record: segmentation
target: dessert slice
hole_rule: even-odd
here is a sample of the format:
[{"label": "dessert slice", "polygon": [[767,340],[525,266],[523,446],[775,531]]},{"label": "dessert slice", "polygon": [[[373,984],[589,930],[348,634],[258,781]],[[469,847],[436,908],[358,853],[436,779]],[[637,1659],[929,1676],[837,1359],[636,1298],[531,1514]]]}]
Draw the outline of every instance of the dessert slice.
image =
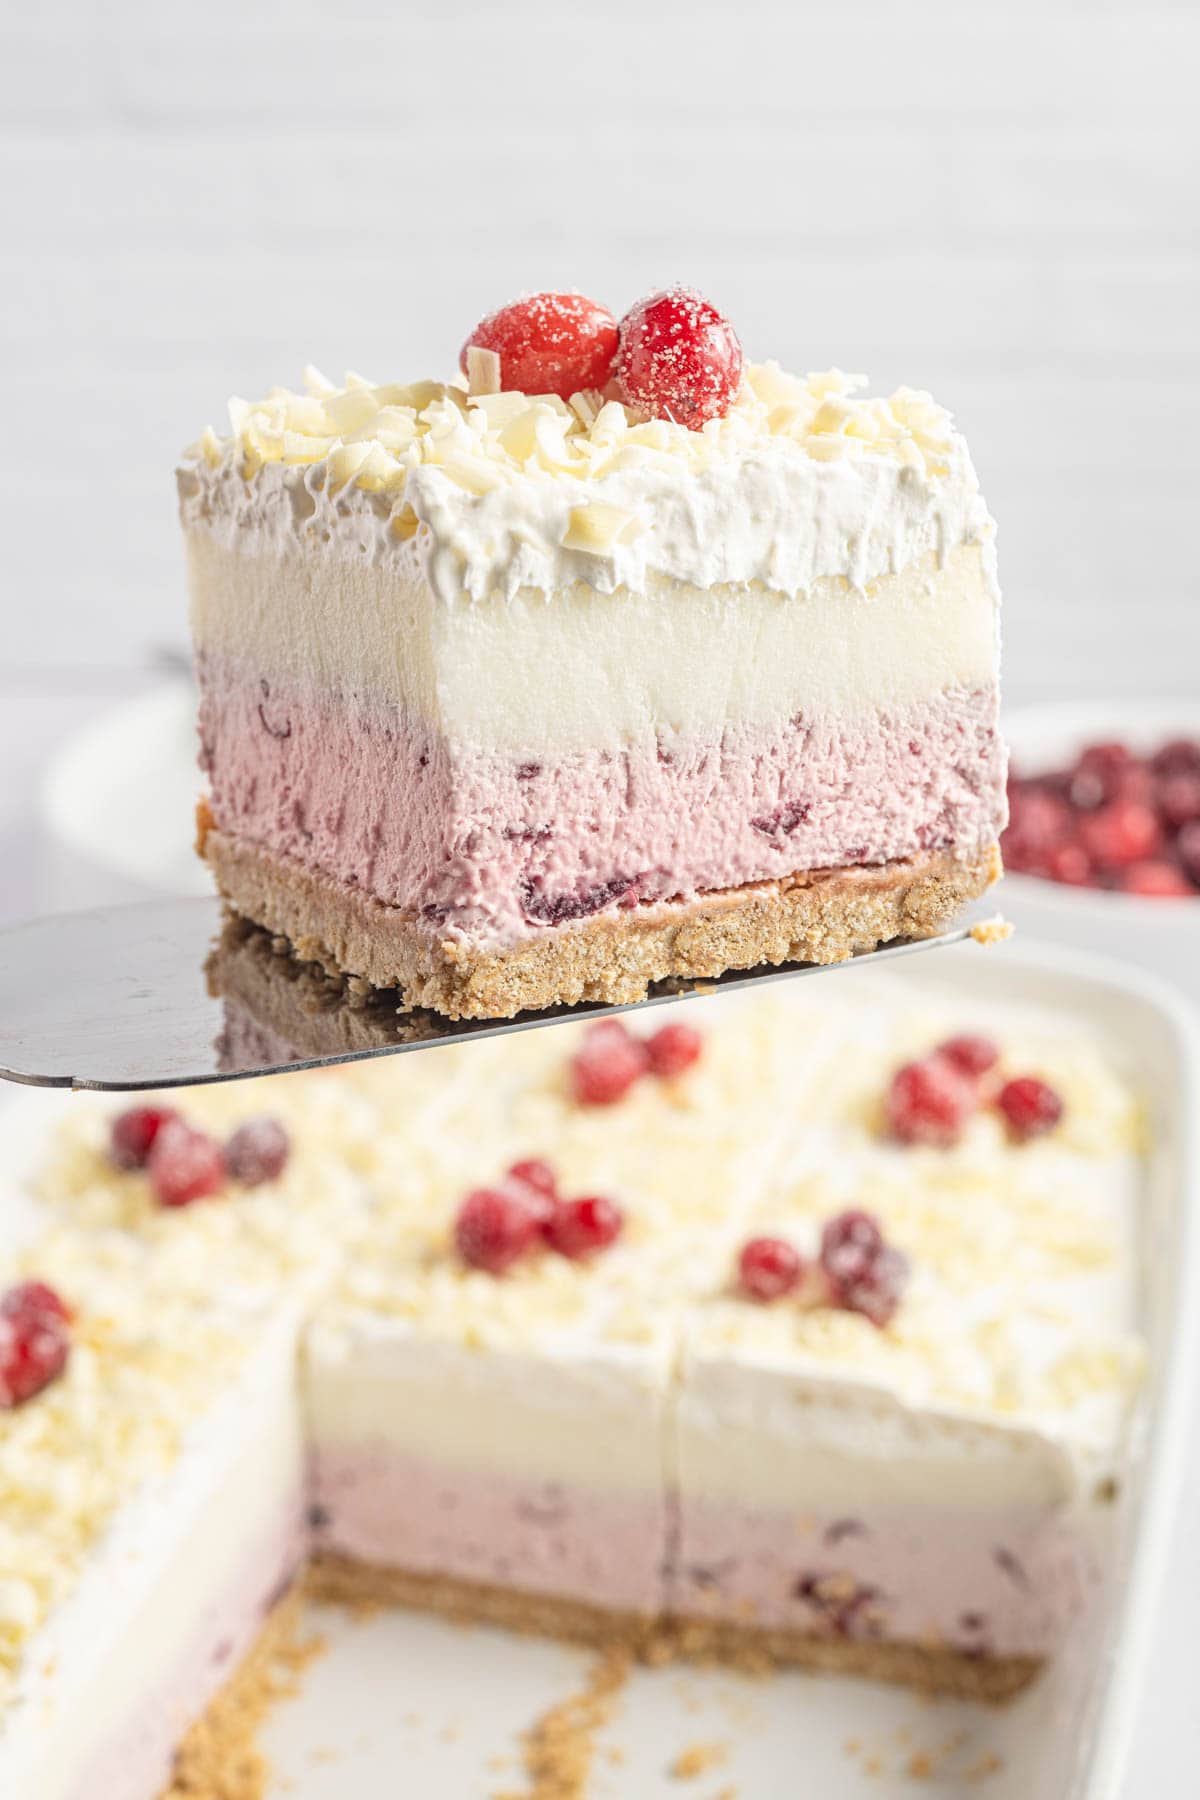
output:
[{"label": "dessert slice", "polygon": [[[209,797],[200,807],[200,844],[230,905],[318,961],[455,1017],[500,1017],[560,1002],[637,1000],[654,980],[790,960],[835,961],[896,937],[934,934],[997,874],[1005,763],[997,732],[998,604],[992,528],[965,445],[945,412],[919,392],[864,400],[841,374],[794,379],[771,364],[745,367],[731,329],[690,297],[667,294],[628,315],[608,386],[596,375],[604,331],[545,309],[478,328],[466,359],[471,385],[326,383],[233,408],[231,436],[206,435],[179,473]],[[549,357],[547,318],[561,326]]]}]

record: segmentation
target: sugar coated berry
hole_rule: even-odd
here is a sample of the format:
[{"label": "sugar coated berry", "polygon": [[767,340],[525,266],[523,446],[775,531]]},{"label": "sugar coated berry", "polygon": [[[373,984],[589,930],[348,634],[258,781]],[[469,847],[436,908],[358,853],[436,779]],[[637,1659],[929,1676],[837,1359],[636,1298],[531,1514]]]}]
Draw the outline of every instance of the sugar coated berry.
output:
[{"label": "sugar coated berry", "polygon": [[1118,868],[1155,856],[1161,842],[1161,832],[1158,818],[1151,807],[1135,800],[1117,800],[1084,817],[1080,824],[1080,840],[1085,850],[1101,868]]},{"label": "sugar coated berry", "polygon": [[1060,1096],[1049,1084],[1037,1077],[1025,1076],[1011,1079],[1001,1089],[996,1099],[996,1104],[1012,1136],[1022,1141],[1047,1133],[1057,1125],[1063,1116],[1064,1106]]},{"label": "sugar coated berry", "polygon": [[671,419],[693,430],[727,413],[740,385],[743,363],[742,347],[730,322],[700,295],[681,287],[671,287],[639,301],[620,322],[620,344],[613,375],[626,402],[656,417]]},{"label": "sugar coated berry", "polygon": [[41,1281],[26,1281],[8,1289],[0,1299],[0,1409],[11,1409],[34,1397],[64,1370],[70,1353],[69,1310],[54,1290]]},{"label": "sugar coated berry", "polygon": [[454,1225],[454,1239],[460,1258],[470,1266],[494,1274],[502,1274],[527,1253],[539,1238],[539,1223],[536,1213],[524,1199],[510,1188],[481,1188],[469,1193],[460,1208]]},{"label": "sugar coated berry", "polygon": [[286,1165],[290,1151],[289,1137],[283,1126],[273,1117],[261,1117],[246,1122],[233,1133],[224,1150],[229,1177],[243,1186],[253,1187],[278,1178]]},{"label": "sugar coated berry", "polygon": [[645,1054],[651,1072],[662,1079],[679,1076],[699,1060],[703,1049],[703,1037],[699,1031],[683,1023],[671,1023],[662,1027],[645,1040]]},{"label": "sugar coated berry", "polygon": [[112,1122],[110,1130],[110,1158],[117,1167],[130,1170],[144,1167],[159,1131],[165,1123],[178,1117],[175,1109],[163,1106],[137,1106],[123,1111]]},{"label": "sugar coated berry", "polygon": [[1169,828],[1176,831],[1200,818],[1200,773],[1178,773],[1162,778],[1157,789],[1157,801],[1159,812]]},{"label": "sugar coated berry", "polygon": [[572,1061],[570,1070],[572,1091],[577,1102],[584,1105],[609,1105],[620,1101],[647,1069],[647,1056],[644,1044],[630,1033],[623,1023],[616,1019],[606,1019],[589,1027]]},{"label": "sugar coated berry", "polygon": [[468,374],[467,351],[473,347],[493,351],[499,356],[501,389],[529,394],[555,394],[566,401],[576,392],[606,387],[618,345],[618,325],[612,313],[602,305],[576,292],[543,292],[514,301],[478,322],[460,353],[461,372]]},{"label": "sugar coated berry", "polygon": [[974,1081],[946,1057],[934,1056],[904,1065],[894,1075],[886,1099],[886,1118],[890,1133],[902,1143],[949,1147],[956,1142],[976,1101]]},{"label": "sugar coated berry", "polygon": [[738,1286],[745,1296],[759,1302],[770,1303],[794,1291],[805,1274],[804,1260],[789,1242],[778,1237],[762,1236],[748,1241],[741,1250],[738,1262]]},{"label": "sugar coated berry", "polygon": [[528,1158],[514,1163],[507,1172],[510,1179],[550,1199],[557,1198],[558,1188],[557,1177],[551,1165],[542,1159]]},{"label": "sugar coated berry", "polygon": [[836,1305],[860,1313],[881,1329],[889,1323],[897,1310],[908,1276],[907,1258],[886,1243],[876,1218],[861,1209],[850,1209],[828,1221],[821,1236],[820,1263]]},{"label": "sugar coated berry", "polygon": [[612,1201],[602,1196],[585,1196],[557,1203],[545,1228],[546,1241],[554,1251],[572,1260],[582,1259],[611,1245],[620,1235],[624,1222],[622,1210]]},{"label": "sugar coated berry", "polygon": [[1120,886],[1124,892],[1144,897],[1161,898],[1189,898],[1195,896],[1196,891],[1192,883],[1178,866],[1165,860],[1155,859],[1134,864],[1121,873]]},{"label": "sugar coated berry", "polygon": [[986,1037],[970,1034],[959,1034],[942,1043],[935,1054],[947,1060],[962,1073],[972,1077],[979,1077],[988,1072],[998,1060],[999,1052],[995,1044]]},{"label": "sugar coated berry", "polygon": [[167,1121],[157,1134],[146,1165],[154,1193],[161,1204],[170,1207],[180,1207],[215,1194],[223,1187],[227,1175],[225,1155],[220,1145],[207,1134],[176,1118]]}]

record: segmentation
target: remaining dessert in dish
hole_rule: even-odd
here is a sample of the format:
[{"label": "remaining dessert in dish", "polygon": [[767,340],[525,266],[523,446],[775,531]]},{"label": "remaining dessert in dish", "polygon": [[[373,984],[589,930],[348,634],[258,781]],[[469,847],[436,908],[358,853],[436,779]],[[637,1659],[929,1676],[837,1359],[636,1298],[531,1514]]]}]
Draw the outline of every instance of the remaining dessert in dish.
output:
[{"label": "remaining dessert in dish", "polygon": [[1079,1620],[1096,1593],[1142,1358],[1134,1311],[1136,1223],[1142,1186],[1139,1109],[1125,1081],[1075,1023],[999,1005],[980,1023],[876,975],[869,999],[694,1003],[634,1033],[616,1022],[440,1051],[418,1065],[372,1066],[188,1095],[183,1118],[151,1102],[110,1129],[110,1111],[72,1107],[0,1280],[0,1792],[62,1800],[148,1800],[169,1788],[173,1751],[303,1565],[322,1594],[408,1603],[591,1639],[617,1633],[653,1654],[740,1654],[853,1670],[994,1698],[1019,1688]]},{"label": "remaining dessert in dish", "polygon": [[231,905],[315,959],[456,1017],[506,1016],[558,1002],[640,999],[651,980],[789,960],[834,961],[896,937],[932,934],[997,874],[1005,757],[997,734],[998,604],[992,527],[963,438],[929,396],[909,390],[870,400],[839,372],[797,380],[772,364],[744,365],[733,328],[705,303],[675,290],[642,303],[621,322],[580,296],[539,295],[480,323],[463,355],[468,384],[332,384],[310,372],[306,392],[233,405],[230,437],[207,433],[179,472],[209,796],[201,809],[201,847]]}]

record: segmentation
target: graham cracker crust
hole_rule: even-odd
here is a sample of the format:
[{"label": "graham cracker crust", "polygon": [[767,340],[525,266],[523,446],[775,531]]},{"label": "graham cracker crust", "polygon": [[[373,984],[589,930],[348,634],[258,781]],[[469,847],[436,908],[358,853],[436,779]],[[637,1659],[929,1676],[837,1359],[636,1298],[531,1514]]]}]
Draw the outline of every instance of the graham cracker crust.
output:
[{"label": "graham cracker crust", "polygon": [[271,1609],[256,1641],[228,1683],[214,1697],[203,1714],[188,1728],[176,1751],[173,1776],[158,1800],[265,1800],[271,1771],[256,1742],[260,1727],[274,1704],[299,1692],[300,1676],[325,1645],[318,1635],[302,1633],[302,1590],[296,1585]]},{"label": "graham cracker crust", "polygon": [[487,952],[449,938],[435,939],[411,915],[218,829],[204,800],[199,804],[197,845],[230,908],[290,943],[297,958],[402,994],[405,1003],[457,1019],[510,1018],[521,1012],[584,1002],[628,1004],[644,999],[651,983],[677,978],[714,978],[726,971],[792,962],[830,964],[867,952],[891,941],[935,936],[1002,873],[998,846],[963,860],[948,852],[928,853],[886,865],[801,872],[783,879],[706,893],[691,902],[656,902],[544,932],[505,951]]},{"label": "graham cracker crust", "polygon": [[460,1623],[493,1625],[524,1635],[551,1637],[585,1646],[619,1650],[649,1666],[683,1663],[719,1664],[755,1674],[788,1667],[864,1677],[931,1693],[991,1703],[1005,1702],[1031,1684],[1042,1664],[1034,1657],[981,1657],[938,1645],[836,1637],[734,1622],[616,1613],[575,1600],[358,1561],[321,1551],[309,1565],[304,1590],[317,1601],[367,1610],[395,1606],[431,1612]]}]

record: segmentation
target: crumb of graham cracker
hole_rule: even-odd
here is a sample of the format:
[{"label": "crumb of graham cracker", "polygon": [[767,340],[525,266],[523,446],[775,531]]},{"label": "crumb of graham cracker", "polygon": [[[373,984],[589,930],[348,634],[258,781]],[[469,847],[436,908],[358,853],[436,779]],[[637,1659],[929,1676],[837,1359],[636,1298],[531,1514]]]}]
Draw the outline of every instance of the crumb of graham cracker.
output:
[{"label": "crumb of graham cracker", "polygon": [[970,935],[973,940],[981,945],[988,946],[1006,941],[1013,936],[1014,926],[998,914],[990,918],[976,923],[970,929]]},{"label": "crumb of graham cracker", "polygon": [[696,1743],[680,1752],[670,1766],[669,1773],[674,1780],[690,1780],[705,1774],[718,1767],[727,1759],[728,1746],[723,1743]]},{"label": "crumb of graham cracker", "polygon": [[585,1800],[596,1752],[596,1734],[610,1721],[617,1697],[628,1678],[633,1659],[629,1649],[616,1644],[600,1653],[591,1666],[583,1689],[550,1709],[522,1734],[522,1755],[527,1784],[522,1790],[509,1790],[494,1796],[494,1800]]},{"label": "crumb of graham cracker", "polygon": [[272,1610],[255,1644],[235,1674],[186,1733],[177,1750],[172,1777],[159,1800],[265,1800],[270,1770],[255,1740],[263,1721],[276,1703],[297,1693],[302,1672],[326,1646],[320,1634],[301,1634],[301,1603],[298,1591],[291,1592]]}]

